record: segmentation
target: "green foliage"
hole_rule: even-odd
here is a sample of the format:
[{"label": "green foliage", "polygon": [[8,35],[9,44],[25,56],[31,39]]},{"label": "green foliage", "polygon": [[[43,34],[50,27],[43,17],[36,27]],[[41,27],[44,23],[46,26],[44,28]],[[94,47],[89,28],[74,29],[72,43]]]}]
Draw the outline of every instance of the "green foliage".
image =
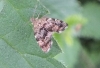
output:
[{"label": "green foliage", "polygon": [[1,0],[0,3],[0,68],[65,68],[62,64],[54,59],[53,58],[55,55],[61,52],[60,48],[58,47],[56,42],[53,40],[54,42],[50,52],[48,53],[43,53],[41,49],[39,47],[35,39],[33,30],[32,29],[33,26],[31,25],[30,18],[34,16],[35,17],[37,17],[39,13],[40,14],[39,17],[41,17],[48,13],[48,10],[42,5],[40,1],[34,0]]},{"label": "green foliage", "polygon": [[[98,1],[93,2],[89,3],[91,1],[89,0],[64,0],[41,0],[41,2],[38,0],[0,0],[0,68],[67,68],[100,68],[100,29],[100,6]],[[60,33],[61,34],[56,33],[53,35],[54,39],[52,37],[53,43],[53,44],[49,53],[45,53],[41,50],[36,42],[34,37],[34,33],[32,29],[33,26],[31,25],[30,18],[34,17],[36,18],[39,14],[39,18],[40,18],[46,15],[47,13],[48,15],[46,16],[56,18],[63,20],[65,20],[66,23],[68,23],[68,27],[64,32]],[[50,10],[50,14],[48,14],[49,12]],[[91,0],[93,1],[95,0]],[[57,40],[57,44],[56,42]],[[59,47],[58,45],[59,43]]]},{"label": "green foliage", "polygon": [[[99,14],[100,10],[99,10],[100,5],[99,5],[96,3],[94,3],[89,0],[84,0],[84,2],[81,0],[77,0],[80,1],[81,1],[82,4],[85,4],[81,6],[77,3],[80,3],[75,0],[62,0],[64,1],[57,0],[53,1],[55,0],[44,0],[42,1],[44,5],[50,9],[51,14],[48,16],[57,18],[61,19],[65,19],[65,22],[67,22],[69,26],[68,27],[63,33],[59,34],[55,33],[54,36],[54,37],[57,41],[59,45],[62,50],[63,53],[57,55],[55,58],[61,62],[66,66],[69,68],[98,68],[100,67],[99,63],[100,65],[100,59],[97,57],[100,57],[100,50],[99,52],[100,48],[100,29],[99,31],[100,27],[100,12]],[[88,2],[90,1],[91,3]]]},{"label": "green foliage", "polygon": [[84,8],[83,13],[83,15],[86,16],[84,17],[88,19],[87,23],[88,22],[82,29],[81,35],[85,37],[88,37],[96,39],[100,39],[100,29],[99,31],[100,27],[100,5],[99,5],[95,3],[90,3],[86,4],[83,8]]},{"label": "green foliage", "polygon": [[75,0],[62,0],[64,1],[58,0],[41,0],[44,5],[50,10],[50,15],[48,16],[60,19],[64,19],[64,18],[74,14],[79,13],[81,9],[77,1]]}]

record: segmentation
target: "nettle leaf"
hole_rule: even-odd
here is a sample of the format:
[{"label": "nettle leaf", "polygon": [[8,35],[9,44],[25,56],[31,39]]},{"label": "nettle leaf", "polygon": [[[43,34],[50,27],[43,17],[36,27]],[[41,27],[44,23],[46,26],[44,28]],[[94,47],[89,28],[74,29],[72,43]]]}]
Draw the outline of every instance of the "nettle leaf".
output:
[{"label": "nettle leaf", "polygon": [[[39,13],[39,17],[41,17],[48,13],[48,10],[42,5],[40,1],[34,0],[0,0],[0,68],[66,68],[63,65],[54,59],[52,59],[53,57],[61,51],[54,39],[53,40],[53,45],[49,53],[46,53],[42,52],[42,51],[38,45],[35,39],[33,30],[32,29],[33,26],[31,25],[30,18],[34,16],[35,17],[37,17]],[[57,62],[54,62],[55,61]]]}]

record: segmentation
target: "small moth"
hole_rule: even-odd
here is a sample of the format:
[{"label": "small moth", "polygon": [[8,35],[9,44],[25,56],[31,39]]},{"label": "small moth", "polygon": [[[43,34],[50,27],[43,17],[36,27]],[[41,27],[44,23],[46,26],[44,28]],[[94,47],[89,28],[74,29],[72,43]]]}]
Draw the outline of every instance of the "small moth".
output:
[{"label": "small moth", "polygon": [[65,30],[65,29],[68,25],[68,24],[63,22],[63,21],[57,19],[51,18],[44,18],[46,17],[38,19],[36,18],[31,18],[31,21],[33,25],[34,33],[36,40],[39,45],[39,46],[42,50],[42,51],[47,53],[47,51],[48,53],[51,47],[52,43],[52,42],[51,38],[53,33],[56,32],[60,33],[61,31]]}]

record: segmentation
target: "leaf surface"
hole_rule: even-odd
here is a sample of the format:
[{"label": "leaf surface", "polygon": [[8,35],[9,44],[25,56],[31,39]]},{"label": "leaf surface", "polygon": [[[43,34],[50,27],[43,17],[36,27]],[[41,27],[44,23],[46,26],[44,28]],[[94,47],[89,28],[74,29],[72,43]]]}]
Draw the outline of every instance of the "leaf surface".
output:
[{"label": "leaf surface", "polygon": [[[42,5],[40,1],[34,0],[1,0],[0,3],[0,68],[48,68],[48,65],[51,68],[65,68],[62,64],[58,62],[58,61],[54,63],[59,65],[62,67],[56,67],[56,65],[52,64],[52,62],[47,60],[46,58],[50,59],[52,58],[61,51],[56,42],[54,41],[56,40],[53,40],[54,42],[52,47],[49,53],[46,53],[42,52],[42,51],[38,45],[35,39],[33,30],[32,29],[33,26],[32,25],[30,21],[30,18],[34,17],[36,18],[39,14],[39,17],[41,17],[48,13],[48,10]],[[53,59],[54,60],[56,61],[57,60]],[[43,64],[44,63],[46,64]]]}]

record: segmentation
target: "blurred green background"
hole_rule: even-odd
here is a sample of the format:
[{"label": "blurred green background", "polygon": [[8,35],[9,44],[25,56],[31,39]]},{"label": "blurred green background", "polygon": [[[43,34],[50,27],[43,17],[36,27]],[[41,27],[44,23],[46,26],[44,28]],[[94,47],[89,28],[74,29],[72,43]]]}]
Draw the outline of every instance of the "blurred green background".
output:
[{"label": "blurred green background", "polygon": [[48,10],[49,8],[50,14],[47,16],[51,17],[56,18],[63,20],[67,23],[68,23],[68,27],[63,33],[59,34],[55,33],[54,36],[54,37],[58,43],[60,48],[62,49],[62,53],[61,53],[54,57],[59,61],[61,62],[68,68],[100,68],[100,0],[41,0],[41,2],[45,5]]}]

